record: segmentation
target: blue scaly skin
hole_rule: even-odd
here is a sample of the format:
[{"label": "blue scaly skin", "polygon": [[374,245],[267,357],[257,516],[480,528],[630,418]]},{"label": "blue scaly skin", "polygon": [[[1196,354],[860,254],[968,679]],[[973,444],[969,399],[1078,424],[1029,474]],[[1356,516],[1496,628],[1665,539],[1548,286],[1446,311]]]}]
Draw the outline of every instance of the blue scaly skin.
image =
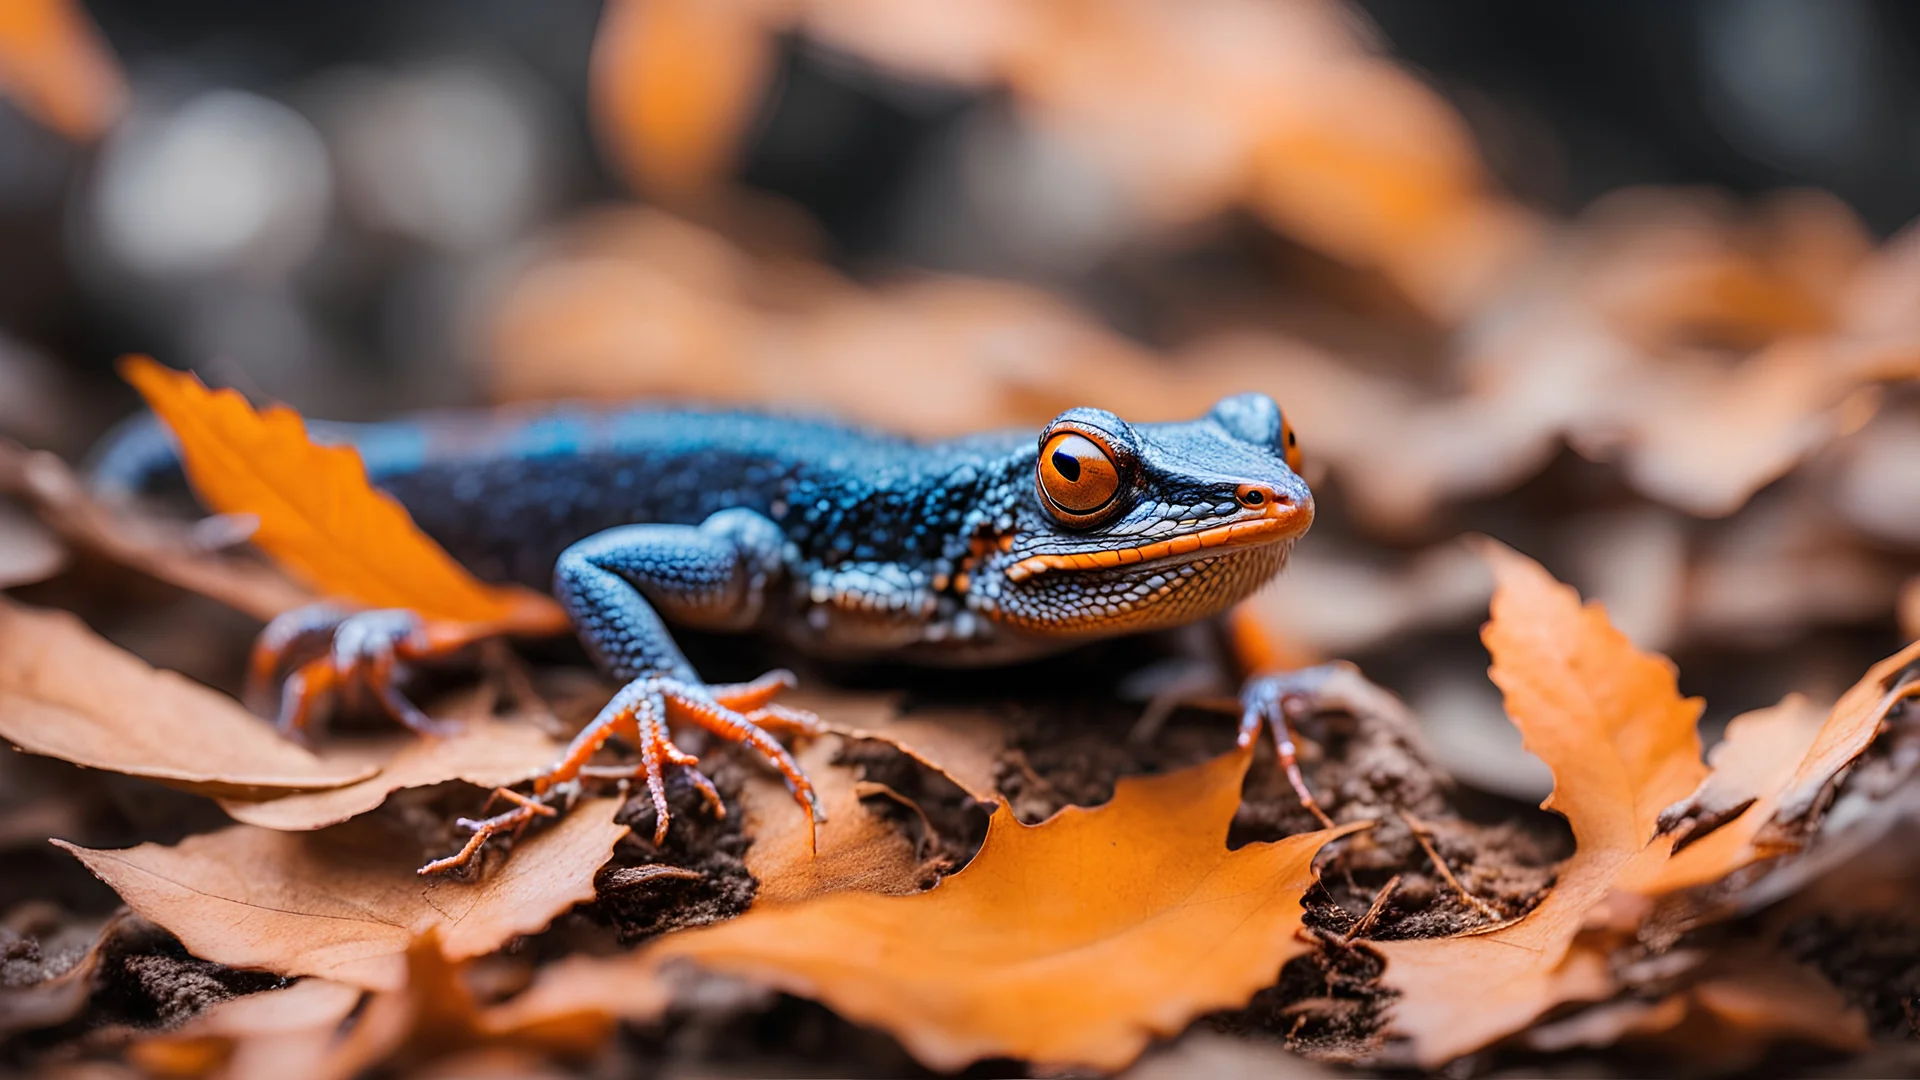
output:
[{"label": "blue scaly skin", "polygon": [[[663,770],[684,767],[717,813],[720,797],[668,735],[668,723],[692,723],[751,747],[781,773],[815,821],[821,820],[811,784],[774,736],[819,730],[816,718],[770,701],[792,678],[778,671],[746,685],[706,685],[675,644],[667,624],[711,630],[772,632],[806,654],[836,658],[884,658],[942,666],[1002,664],[1058,652],[1094,639],[1181,625],[1221,614],[1277,574],[1314,514],[1292,430],[1268,396],[1230,396],[1197,421],[1133,425],[1102,409],[1070,409],[1038,432],[1009,432],[928,443],[814,422],[738,413],[667,411],[430,417],[384,425],[312,425],[315,438],[357,446],[374,481],[399,499],[423,529],[482,579],[551,587],[596,664],[625,685],[554,766],[505,814],[468,824],[474,836],[462,853],[422,868],[423,873],[464,865],[490,836],[552,811],[548,797],[587,776],[645,777],[657,810],[656,839],[668,829]],[[395,717],[423,731],[439,727],[392,689],[394,668],[438,653],[433,630],[407,611],[342,612],[329,606],[284,615],[263,633],[254,670],[269,679],[299,644],[330,634],[331,651],[286,680],[280,713],[284,729],[299,730],[319,692],[358,678]],[[1255,679],[1245,693],[1241,743],[1270,725],[1303,801],[1317,812],[1295,768],[1279,684]],[[610,738],[637,749],[638,763],[610,771],[587,763]],[[108,459],[108,486],[139,469]]]}]

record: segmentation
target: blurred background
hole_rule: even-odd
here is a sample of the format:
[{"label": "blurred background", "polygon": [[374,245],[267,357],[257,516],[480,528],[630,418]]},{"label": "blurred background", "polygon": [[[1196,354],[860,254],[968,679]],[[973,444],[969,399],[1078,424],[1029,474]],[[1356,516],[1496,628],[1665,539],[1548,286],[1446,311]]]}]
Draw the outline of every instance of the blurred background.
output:
[{"label": "blurred background", "polygon": [[1447,764],[1480,787],[1535,798],[1546,782],[1502,717],[1476,636],[1490,586],[1459,535],[1484,531],[1520,547],[1597,599],[1640,645],[1673,654],[1713,725],[1795,689],[1828,700],[1920,626],[1920,239],[1900,232],[1920,211],[1920,8],[1870,0],[1711,0],[1542,6],[1525,0],[971,0],[963,5],[890,0],[332,0],[0,0],[0,435],[76,459],[134,404],[110,364],[132,350],[314,416],[369,418],[424,407],[567,398],[672,397],[824,412],[927,436],[1042,421],[1071,404],[1103,405],[1134,419],[1185,417],[1240,389],[1272,392],[1301,433],[1322,515],[1283,582],[1253,605],[1277,663],[1349,657],[1421,711]]}]

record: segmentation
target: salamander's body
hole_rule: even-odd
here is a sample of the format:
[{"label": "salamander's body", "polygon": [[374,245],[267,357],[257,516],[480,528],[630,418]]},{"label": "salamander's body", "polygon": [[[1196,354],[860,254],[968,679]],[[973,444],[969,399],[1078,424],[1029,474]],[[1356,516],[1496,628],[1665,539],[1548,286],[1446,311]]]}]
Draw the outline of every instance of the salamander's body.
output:
[{"label": "salamander's body", "polygon": [[[1271,398],[1240,394],[1193,422],[1131,425],[1104,410],[1072,409],[1042,429],[927,443],[821,423],[738,413],[649,410],[443,417],[368,426],[314,424],[315,437],[357,446],[375,482],[396,496],[424,529],[481,578],[552,588],[596,662],[628,685],[535,793],[569,780],[610,735],[637,746],[665,826],[660,768],[687,762],[664,736],[666,719],[688,720],[760,749],[810,801],[810,787],[765,729],[807,727],[806,718],[768,703],[781,679],[739,687],[707,687],[673,644],[667,625],[779,633],[804,652],[833,657],[885,657],[938,665],[993,664],[1046,654],[1090,639],[1193,622],[1222,612],[1276,575],[1314,513],[1289,427]],[[390,710],[417,727],[433,726],[387,685],[392,666],[433,653],[434,635],[405,613],[320,611],[288,615],[262,636],[268,674],[300,637],[331,633],[332,654],[289,679],[281,721],[298,728],[315,693],[350,676],[375,681]],[[108,454],[101,477],[128,484],[152,461],[131,448]]]}]

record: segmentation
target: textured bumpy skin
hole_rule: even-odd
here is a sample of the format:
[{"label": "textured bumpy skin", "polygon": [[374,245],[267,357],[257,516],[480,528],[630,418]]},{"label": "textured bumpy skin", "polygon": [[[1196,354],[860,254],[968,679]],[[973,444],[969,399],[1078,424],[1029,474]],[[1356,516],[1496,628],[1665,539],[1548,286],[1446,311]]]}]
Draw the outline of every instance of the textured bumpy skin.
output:
[{"label": "textured bumpy skin", "polygon": [[[1312,519],[1312,496],[1293,468],[1293,435],[1271,398],[1250,394],[1227,398],[1197,421],[1133,425],[1103,410],[1072,409],[1042,429],[925,443],[822,423],[741,413],[650,410],[428,417],[380,425],[312,424],[316,439],[355,445],[375,482],[399,498],[422,528],[482,578],[551,587],[598,665],[628,684],[550,773],[535,783],[534,800],[577,777],[610,737],[637,747],[665,831],[662,767],[693,764],[665,738],[667,721],[691,723],[756,748],[811,807],[811,787],[768,730],[808,730],[811,719],[769,703],[785,675],[737,687],[707,687],[675,646],[668,625],[777,633],[808,654],[951,665],[993,664],[1042,655],[1094,638],[1184,624],[1221,613],[1275,575]],[[333,655],[289,679],[280,718],[293,729],[304,723],[314,688],[367,679],[397,718],[425,731],[430,723],[387,686],[395,665],[432,658],[434,634],[404,613],[365,613],[319,620],[296,614],[264,633],[253,669],[269,677],[287,656],[286,643],[332,626]],[[102,456],[97,477],[108,487],[145,486],[167,462],[163,444],[136,430]],[[515,794],[519,809],[479,824],[461,863],[486,836],[551,809]]]}]

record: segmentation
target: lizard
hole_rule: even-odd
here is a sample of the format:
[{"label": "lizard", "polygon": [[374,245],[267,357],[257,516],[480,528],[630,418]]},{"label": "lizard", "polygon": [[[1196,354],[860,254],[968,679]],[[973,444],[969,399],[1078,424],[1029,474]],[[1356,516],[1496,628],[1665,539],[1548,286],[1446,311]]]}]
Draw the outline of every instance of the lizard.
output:
[{"label": "lizard", "polygon": [[[471,836],[460,852],[421,867],[423,875],[465,866],[489,838],[555,812],[552,796],[592,776],[644,780],[655,808],[655,842],[667,837],[666,770],[683,768],[712,813],[726,812],[714,785],[670,738],[670,725],[691,724],[746,747],[780,774],[814,827],[823,819],[812,784],[779,739],[823,730],[818,718],[772,700],[796,680],[782,669],[745,684],[707,684],[677,647],[670,626],[727,632],[770,631],[807,656],[951,666],[996,665],[1043,657],[1101,638],[1180,626],[1222,614],[1277,575],[1315,516],[1295,430],[1271,396],[1249,393],[1226,397],[1196,421],[1133,424],[1102,408],[1071,407],[1041,428],[925,441],[822,421],[752,413],[642,407],[599,411],[577,406],[528,414],[455,412],[370,424],[310,423],[314,439],[356,447],[373,483],[398,499],[418,526],[481,579],[550,588],[595,665],[622,686],[526,793],[501,788],[512,809],[484,820],[459,819]],[[446,731],[400,692],[397,673],[469,643],[404,610],[354,610],[322,603],[278,616],[260,633],[250,662],[250,700],[298,737],[326,695],[357,683],[397,721],[426,734]],[[1254,676],[1241,691],[1240,746],[1269,730],[1300,802],[1325,822],[1296,764],[1285,676]],[[138,490],[177,461],[156,428],[111,442],[93,474],[103,490]],[[638,761],[610,768],[590,762],[611,739],[631,748]],[[318,642],[324,652],[287,673],[273,708],[273,686],[287,665]]]}]

